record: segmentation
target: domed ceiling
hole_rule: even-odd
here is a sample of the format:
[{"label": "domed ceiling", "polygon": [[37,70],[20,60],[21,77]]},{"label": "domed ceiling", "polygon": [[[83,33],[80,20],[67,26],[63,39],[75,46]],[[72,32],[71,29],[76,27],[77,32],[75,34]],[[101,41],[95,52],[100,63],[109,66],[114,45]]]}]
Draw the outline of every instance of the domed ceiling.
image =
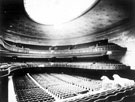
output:
[{"label": "domed ceiling", "polygon": [[85,43],[99,39],[105,39],[108,37],[103,35],[111,34],[109,33],[111,32],[119,30],[119,26],[124,26],[122,25],[126,24],[131,21],[132,17],[133,7],[132,2],[135,0],[99,0],[99,2],[91,9],[82,16],[70,22],[69,22],[55,26],[39,24],[31,20],[25,11],[23,0],[1,0],[1,11],[0,9],[1,19],[2,23],[1,24],[2,30],[1,28],[1,33],[0,37],[4,39],[5,40],[13,42],[26,44],[43,45],[50,45],[54,46],[59,45],[72,45],[76,44]]}]

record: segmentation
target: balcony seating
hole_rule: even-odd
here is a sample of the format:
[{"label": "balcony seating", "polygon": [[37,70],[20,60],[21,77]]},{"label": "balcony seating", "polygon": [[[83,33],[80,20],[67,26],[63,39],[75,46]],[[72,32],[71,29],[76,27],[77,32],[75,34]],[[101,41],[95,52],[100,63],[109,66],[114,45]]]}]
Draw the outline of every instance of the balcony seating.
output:
[{"label": "balcony seating", "polygon": [[117,45],[112,43],[108,43],[104,45],[90,45],[89,47],[79,48],[68,49],[60,50],[59,49],[53,50],[49,50],[49,47],[45,46],[45,50],[43,46],[41,46],[38,48],[39,47],[34,48],[34,47],[31,48],[26,45],[28,47],[22,46],[24,45],[14,44],[10,43],[10,45],[7,41],[1,40],[2,43],[3,41],[3,47],[4,47],[8,50],[13,51],[11,52],[16,52],[22,54],[32,54],[31,56],[31,58],[33,54],[33,56],[37,56],[35,54],[45,55],[49,57],[50,58],[49,56],[59,57],[70,56],[70,57],[75,56],[83,56],[94,55],[92,56],[97,55],[106,55],[107,53],[107,51],[121,51],[122,49],[122,52],[124,48],[121,47]]},{"label": "balcony seating", "polygon": [[76,68],[85,69],[100,70],[122,70],[129,69],[129,67],[119,63],[113,63],[99,62],[75,62],[69,63],[65,62],[61,63],[63,62],[54,62],[53,64],[53,62],[49,65],[48,63],[49,66],[54,67],[61,67]]},{"label": "balcony seating", "polygon": [[[130,67],[125,65],[121,63],[109,62],[31,62],[23,63],[19,62],[21,63],[17,62],[19,63],[15,62],[17,63],[1,63],[0,66],[0,76],[3,76],[5,73],[6,75],[11,74],[9,73],[15,70],[26,68],[28,69],[33,68],[46,68],[50,67],[54,68],[52,67],[65,68],[74,68],[81,69],[96,70],[129,70],[130,68]],[[7,72],[4,72],[5,71]]]}]

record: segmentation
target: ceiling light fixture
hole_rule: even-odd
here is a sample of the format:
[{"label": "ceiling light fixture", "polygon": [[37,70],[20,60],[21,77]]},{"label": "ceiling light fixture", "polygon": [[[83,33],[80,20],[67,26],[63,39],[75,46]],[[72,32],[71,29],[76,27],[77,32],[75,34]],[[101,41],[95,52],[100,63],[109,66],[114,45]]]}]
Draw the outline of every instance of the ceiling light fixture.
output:
[{"label": "ceiling light fixture", "polygon": [[67,22],[72,20],[80,16],[86,12],[91,8],[95,5],[94,4],[99,0],[24,0],[24,6],[25,10],[31,19],[38,23],[50,25],[55,25]]}]

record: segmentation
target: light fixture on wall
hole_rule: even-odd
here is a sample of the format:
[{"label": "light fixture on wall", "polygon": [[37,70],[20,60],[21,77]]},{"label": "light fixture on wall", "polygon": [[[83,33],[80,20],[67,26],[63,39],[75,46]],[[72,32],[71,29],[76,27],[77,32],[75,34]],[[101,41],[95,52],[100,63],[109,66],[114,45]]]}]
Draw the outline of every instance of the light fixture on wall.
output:
[{"label": "light fixture on wall", "polygon": [[60,24],[63,23],[73,20],[78,17],[85,13],[86,12],[91,8],[95,5],[94,4],[99,0],[24,0],[24,6],[25,10],[31,19],[38,23],[50,25]]}]

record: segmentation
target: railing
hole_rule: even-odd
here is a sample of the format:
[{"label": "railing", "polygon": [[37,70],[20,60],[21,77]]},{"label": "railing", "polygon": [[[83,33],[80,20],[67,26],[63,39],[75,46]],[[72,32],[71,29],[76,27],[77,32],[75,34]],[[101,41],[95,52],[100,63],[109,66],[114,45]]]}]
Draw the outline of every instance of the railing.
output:
[{"label": "railing", "polygon": [[32,63],[28,62],[30,63],[19,63],[7,64],[7,66],[2,67],[2,66],[1,64],[0,71],[0,76],[6,76],[10,74],[10,72],[20,69],[29,68],[36,68],[41,67],[39,68],[54,67],[71,68],[84,69],[93,70],[126,70],[130,69],[130,67],[122,64],[114,64],[106,63],[102,63],[96,62],[98,63],[92,62],[83,62],[85,63],[81,62],[82,63],[74,62],[71,63],[67,62],[52,62],[38,63],[34,63],[30,62]]},{"label": "railing", "polygon": [[28,49],[26,48],[17,47],[16,45],[11,45],[7,43],[4,41],[3,40],[3,44],[4,48],[5,48],[11,51],[15,52],[24,53],[28,53]]},{"label": "railing", "polygon": [[114,44],[115,45],[111,45],[107,44],[109,45],[96,46],[92,46],[85,48],[72,49],[58,50],[44,50],[38,49],[40,50],[36,49],[38,50],[27,48],[19,47],[15,45],[11,45],[7,43],[3,40],[1,38],[0,42],[1,40],[1,43],[4,47],[5,48],[8,50],[19,53],[32,54],[39,54],[43,55],[41,54],[46,55],[44,54],[48,55],[57,56],[55,57],[59,56],[72,55],[77,55],[75,56],[82,55],[87,55],[92,54],[90,55],[94,54],[92,55],[99,54],[104,54],[104,56],[107,52],[108,51],[120,51],[124,49],[126,49],[119,46]]}]

